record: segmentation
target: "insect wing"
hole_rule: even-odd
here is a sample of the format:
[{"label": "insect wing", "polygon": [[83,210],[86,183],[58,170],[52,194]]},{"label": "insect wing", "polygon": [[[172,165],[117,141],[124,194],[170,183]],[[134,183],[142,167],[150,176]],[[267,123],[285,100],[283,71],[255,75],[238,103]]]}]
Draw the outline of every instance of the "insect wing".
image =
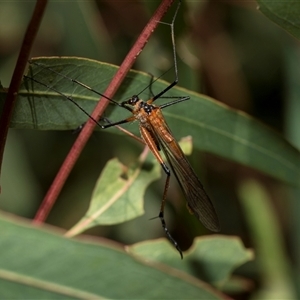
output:
[{"label": "insect wing", "polygon": [[[156,137],[168,161],[170,166],[178,181],[186,197],[189,209],[203,224],[207,228],[212,231],[216,232],[220,230],[220,227],[217,215],[213,205],[209,197],[205,191],[201,183],[181,149],[175,138],[171,142],[167,142],[163,135],[161,130],[157,130],[155,126],[152,126],[154,136]],[[161,113],[161,125],[163,125],[165,130],[172,135],[171,131],[165,121]]]}]

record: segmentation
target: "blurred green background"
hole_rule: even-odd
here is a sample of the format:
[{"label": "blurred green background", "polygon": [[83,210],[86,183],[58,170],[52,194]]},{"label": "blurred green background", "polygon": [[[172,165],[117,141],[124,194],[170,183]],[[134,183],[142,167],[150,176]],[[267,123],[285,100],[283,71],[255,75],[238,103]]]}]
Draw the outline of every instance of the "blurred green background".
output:
[{"label": "blurred green background", "polygon": [[[300,58],[298,41],[269,20],[258,9],[255,1],[229,1],[184,1],[175,25],[175,29],[179,67],[179,85],[208,95],[232,107],[246,112],[279,131],[295,146],[299,146],[298,96],[300,92],[298,83]],[[263,242],[251,225],[250,216],[255,216],[261,221],[265,221],[268,211],[274,218],[271,224],[278,242],[276,249],[270,244],[266,256],[279,247],[283,252],[281,258],[287,273],[279,266],[277,270],[286,278],[288,273],[294,279],[284,286],[287,292],[290,283],[294,288],[299,277],[299,217],[298,191],[254,170],[206,153],[200,153],[195,150],[189,159],[215,203],[224,234],[240,236],[247,247],[254,247],[259,255],[265,255],[260,246]],[[119,65],[160,1],[88,1],[70,2],[50,1],[32,52],[32,56],[77,56],[90,58]],[[5,153],[1,182],[2,190],[0,209],[32,219],[41,201],[76,137],[72,132],[47,132],[11,129]],[[121,134],[115,135],[108,132],[95,132],[77,163],[46,223],[68,229],[77,222],[87,209],[92,191],[97,178],[108,159],[117,156],[126,164],[130,164],[141,151],[140,145]],[[0,79],[3,86],[8,87],[25,30],[34,6],[33,2],[12,2],[0,2]],[[156,221],[147,221],[158,214],[165,177],[151,185],[146,194],[144,216],[117,226],[98,227],[90,230],[89,233],[108,237],[126,244],[163,236],[160,223]],[[168,26],[160,25],[133,67],[159,77],[173,65],[170,31]],[[168,205],[166,213],[169,228],[183,249],[187,249],[195,236],[208,233],[198,221],[187,212],[184,200]],[[246,299],[256,291],[261,291],[268,275],[277,271],[263,272],[267,268],[258,260],[242,268],[239,272],[254,280],[255,288],[240,295],[240,299]],[[243,199],[255,197],[257,189],[265,192],[262,198],[267,204],[262,208],[259,203],[248,216]],[[163,78],[172,82],[174,76],[171,69]],[[178,192],[178,185],[174,182],[169,198]],[[163,21],[170,21],[173,13],[172,9]],[[247,185],[250,181],[256,184]]]}]

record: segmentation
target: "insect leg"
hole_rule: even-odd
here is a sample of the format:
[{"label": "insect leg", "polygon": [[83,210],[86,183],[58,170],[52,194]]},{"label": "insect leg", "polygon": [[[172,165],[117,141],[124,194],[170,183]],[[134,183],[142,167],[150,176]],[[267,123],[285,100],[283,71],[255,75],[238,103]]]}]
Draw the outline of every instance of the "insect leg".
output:
[{"label": "insect leg", "polygon": [[183,256],[182,251],[179,246],[176,240],[173,238],[168,229],[164,218],[164,209],[166,201],[167,193],[169,186],[171,173],[169,169],[166,165],[165,163],[161,163],[162,167],[167,176],[164,189],[163,198],[161,204],[161,206],[160,211],[158,216],[161,221],[162,226],[169,240],[174,246],[180,254],[181,258],[182,260],[183,258]]},{"label": "insect leg", "polygon": [[113,123],[108,119],[104,117],[102,120],[109,124],[105,125],[101,125],[101,128],[104,129],[114,126],[118,128],[118,129],[122,131],[129,136],[133,138],[139,142],[143,144],[145,144],[144,140],[135,135],[129,131],[118,125],[126,123],[134,120],[135,119],[128,118],[124,120],[122,120],[118,122]]},{"label": "insect leg", "polygon": [[188,96],[183,96],[179,98],[178,97],[174,97],[177,98],[177,99],[167,103],[160,105],[160,108],[163,109],[169,106],[171,106],[180,102],[186,101],[190,99],[190,97]]},{"label": "insect leg", "polygon": [[[47,67],[40,63],[35,62],[30,60],[29,63],[29,64],[38,66],[39,67],[43,69],[45,69],[74,83],[102,97],[103,97],[108,100],[112,103],[116,105],[120,106],[120,103],[110,98],[99,92],[93,88],[79,81],[61,73],[51,68]],[[35,81],[34,79],[30,78],[30,79]],[[28,79],[28,76],[24,76],[27,77]]]},{"label": "insect leg", "polygon": [[116,122],[109,122],[109,123],[105,125],[101,125],[101,128],[104,129],[111,127],[115,127],[114,126],[123,124],[134,121],[135,119],[135,117],[133,116],[130,117]]},{"label": "insect leg", "polygon": [[[49,85],[44,83],[37,80],[32,77],[25,75],[24,74],[24,78],[28,80],[30,80],[39,84],[40,85],[45,87],[55,92],[71,102],[76,106],[86,115],[94,122],[99,126],[102,127],[102,125],[86,111],[75,101],[74,100],[72,97],[65,94],[61,92],[55,88]],[[80,126],[82,126],[81,124]]]},{"label": "insect leg", "polygon": [[167,196],[167,192],[169,187],[171,172],[163,160],[159,152],[158,148],[158,144],[155,140],[155,138],[152,133],[145,128],[146,127],[140,126],[140,131],[143,138],[145,142],[153,154],[160,163],[163,169],[167,176],[164,189],[163,197],[162,199],[160,211],[158,217],[161,221],[162,226],[169,240],[174,246],[180,254],[181,258],[183,258],[183,255],[181,250],[178,244],[174,238],[173,238],[168,229],[164,218],[164,209],[166,201]]},{"label": "insect leg", "polygon": [[175,73],[175,79],[172,83],[159,93],[152,98],[152,102],[159,98],[173,87],[178,83],[178,71],[176,53],[176,47],[174,33],[174,25],[177,14],[181,4],[181,1],[179,1],[174,15],[171,24],[162,22],[160,22],[160,23],[168,25],[171,27],[171,36],[173,48],[174,65]]}]

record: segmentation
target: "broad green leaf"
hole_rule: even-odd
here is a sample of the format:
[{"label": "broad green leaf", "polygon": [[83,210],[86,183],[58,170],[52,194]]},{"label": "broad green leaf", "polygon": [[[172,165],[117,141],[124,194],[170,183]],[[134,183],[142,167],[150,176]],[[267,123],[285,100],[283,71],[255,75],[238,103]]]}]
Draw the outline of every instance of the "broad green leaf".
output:
[{"label": "broad green leaf", "polygon": [[[189,95],[191,100],[164,109],[164,115],[176,138],[191,135],[194,141],[194,146],[198,149],[212,153],[251,167],[266,173],[278,179],[298,186],[300,182],[300,153],[279,134],[242,112],[235,110],[208,97],[177,87],[166,93],[170,96]],[[86,120],[86,116],[68,100],[64,99],[54,91],[44,87],[27,79],[20,91],[19,100],[11,126],[20,128],[31,128],[52,130],[76,128]],[[55,70],[78,80],[92,87],[98,91],[104,91],[117,67],[103,63],[85,59],[73,58],[45,58],[36,60]],[[39,66],[32,66],[30,76],[51,86],[63,93],[71,96],[86,110],[90,112],[98,100],[98,96],[52,72]],[[147,87],[150,82],[149,74],[131,71],[115,98],[123,100],[146,89],[141,96],[150,97]],[[119,107],[115,107],[111,105],[109,110],[104,114],[112,120],[120,120],[128,115],[128,111],[124,111]],[[152,88],[155,93],[166,87],[166,82],[157,79]],[[138,134],[138,125],[132,124],[125,127]],[[168,101],[167,99],[157,100],[157,104]],[[118,132],[118,129],[106,129],[112,132]]]},{"label": "broad green leaf", "polygon": [[119,299],[224,299],[229,299],[208,285],[187,274],[159,264],[154,265],[138,260],[124,252],[119,245],[103,240],[94,238],[70,239],[62,237],[60,233],[46,227],[35,228],[27,222],[21,221],[16,218],[10,219],[1,215],[0,220],[1,234],[0,253],[0,293],[1,299]]},{"label": "broad green leaf", "polygon": [[[127,169],[127,167],[121,164],[116,158],[109,161],[103,170],[96,184],[92,197],[88,211],[78,223],[68,231],[67,235],[72,236],[80,233],[92,227],[99,225],[108,225],[121,223],[130,220],[143,214],[144,213],[143,204],[143,199],[145,191],[149,184],[160,177],[161,171],[160,166],[151,155],[151,161],[147,160],[148,151],[144,151],[140,157],[137,165]],[[145,164],[148,163],[147,169]]]},{"label": "broad green leaf", "polygon": [[258,0],[257,0],[259,6],[259,10],[275,23],[284,29],[297,38],[300,39],[300,1],[291,1],[287,0],[283,1]]},{"label": "broad green leaf", "polygon": [[194,276],[198,276],[205,281],[215,284],[222,284],[227,280],[228,280],[232,272],[241,265],[253,259],[253,255],[252,251],[245,248],[239,238],[235,237],[229,237],[217,235],[196,238],[191,248],[183,254],[185,259],[182,262],[178,260],[178,253],[170,250],[171,245],[165,240],[158,240],[154,243],[148,241],[139,243],[127,248],[129,252],[148,260],[159,262],[169,265],[174,268],[181,270]]}]

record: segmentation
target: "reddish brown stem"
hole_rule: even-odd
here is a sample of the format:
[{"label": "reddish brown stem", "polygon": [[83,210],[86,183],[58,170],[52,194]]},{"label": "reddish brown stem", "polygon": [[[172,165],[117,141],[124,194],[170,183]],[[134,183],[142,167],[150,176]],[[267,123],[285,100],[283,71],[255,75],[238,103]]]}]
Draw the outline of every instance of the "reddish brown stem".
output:
[{"label": "reddish brown stem", "polygon": [[[63,186],[73,167],[85,145],[91,135],[96,124],[90,119],[89,119],[82,130],[61,167],[48,191],[33,221],[38,224],[42,222],[46,219],[58,196]],[[136,42],[127,55],[108,87],[104,93],[107,97],[112,98],[119,87],[138,56],[146,44],[158,24],[158,23],[168,10],[174,0],[163,0],[161,4],[156,11],[138,38]],[[109,102],[106,98],[101,98],[98,104],[92,113],[92,117],[98,120],[107,106]]]},{"label": "reddish brown stem", "polygon": [[14,72],[11,81],[8,91],[3,110],[0,121],[0,172],[2,164],[5,145],[6,140],[9,126],[15,105],[19,88],[21,84],[24,72],[30,53],[32,46],[40,25],[42,18],[44,12],[48,1],[37,1],[31,20],[27,28],[23,41]]}]

